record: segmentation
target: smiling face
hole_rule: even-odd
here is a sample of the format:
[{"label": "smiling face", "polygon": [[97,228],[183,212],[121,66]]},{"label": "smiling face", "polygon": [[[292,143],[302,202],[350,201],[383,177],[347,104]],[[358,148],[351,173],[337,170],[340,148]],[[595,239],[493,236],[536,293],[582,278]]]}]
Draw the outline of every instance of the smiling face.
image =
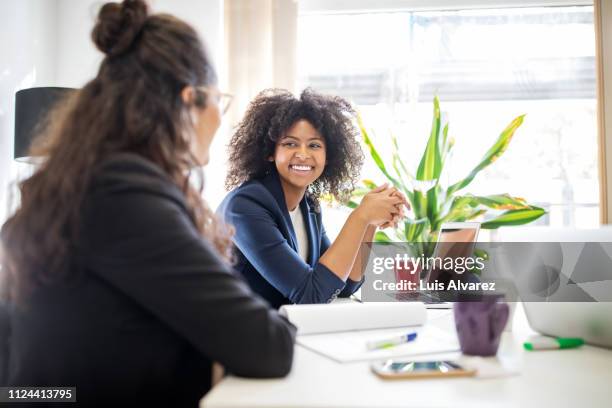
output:
[{"label": "smiling face", "polygon": [[288,192],[304,194],[308,186],[320,177],[324,170],[326,159],[326,148],[324,138],[307,120],[301,119],[291,126],[283,136],[278,140],[276,145],[273,160],[280,177],[283,188],[286,194]]}]

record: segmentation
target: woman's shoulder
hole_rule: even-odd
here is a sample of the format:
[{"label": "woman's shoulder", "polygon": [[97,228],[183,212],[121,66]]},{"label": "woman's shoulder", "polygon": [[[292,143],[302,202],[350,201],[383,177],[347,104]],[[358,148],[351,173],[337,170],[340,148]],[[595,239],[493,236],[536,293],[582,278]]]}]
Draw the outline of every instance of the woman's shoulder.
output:
[{"label": "woman's shoulder", "polygon": [[168,179],[168,177],[158,165],[143,156],[134,153],[126,152],[118,152],[107,157],[94,167],[94,176],[98,178],[103,177],[109,177],[121,175],[145,175],[159,177]]},{"label": "woman's shoulder", "polygon": [[101,187],[133,185],[154,186],[174,184],[168,175],[156,164],[152,161],[140,155],[133,153],[122,152],[114,154],[103,160],[94,168],[92,176],[92,184],[97,187]]},{"label": "woman's shoulder", "polygon": [[112,155],[105,159],[96,166],[93,171],[90,187],[90,193],[95,194],[111,194],[131,192],[139,192],[162,193],[169,194],[178,198],[183,198],[183,194],[167,174],[156,164],[152,161],[140,155],[126,152],[120,152]]},{"label": "woman's shoulder", "polygon": [[240,186],[229,192],[222,202],[219,207],[218,212],[225,214],[229,211],[234,212],[241,212],[258,208],[262,208],[268,210],[273,210],[278,206],[274,197],[265,185],[263,181],[259,179],[254,179],[243,183]]}]

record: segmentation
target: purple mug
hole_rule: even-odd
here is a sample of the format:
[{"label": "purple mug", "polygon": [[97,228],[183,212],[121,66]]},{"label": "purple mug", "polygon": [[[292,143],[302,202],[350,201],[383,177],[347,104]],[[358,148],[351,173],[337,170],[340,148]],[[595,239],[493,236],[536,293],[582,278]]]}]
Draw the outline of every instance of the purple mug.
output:
[{"label": "purple mug", "polygon": [[498,295],[486,294],[475,297],[459,298],[454,307],[454,316],[457,333],[462,353],[467,355],[484,356],[494,356],[497,352],[502,332],[507,322],[509,315],[509,305],[501,300],[502,296]]}]

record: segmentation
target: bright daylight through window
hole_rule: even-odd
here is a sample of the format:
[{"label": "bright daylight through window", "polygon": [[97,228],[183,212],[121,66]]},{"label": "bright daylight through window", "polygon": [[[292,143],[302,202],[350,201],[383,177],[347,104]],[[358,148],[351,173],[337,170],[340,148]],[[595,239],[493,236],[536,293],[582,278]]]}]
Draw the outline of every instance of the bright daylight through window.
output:
[{"label": "bright daylight through window", "polygon": [[[357,105],[369,127],[375,130],[375,142],[382,156],[390,156],[391,146],[390,131],[397,135],[404,160],[413,170],[417,166],[429,134],[434,96],[439,96],[443,121],[450,121],[449,136],[455,139],[453,155],[442,179],[449,184],[465,177],[512,119],[526,113],[525,121],[516,133],[506,153],[495,163],[482,172],[465,191],[477,194],[505,193],[525,198],[531,203],[544,208],[549,212],[532,225],[594,227],[599,224],[599,199],[597,153],[595,48],[593,6],[576,6],[423,12],[331,13],[304,13],[299,16],[298,47],[300,89],[308,85],[320,91],[349,98]],[[367,153],[362,176],[381,182],[383,177]]]}]

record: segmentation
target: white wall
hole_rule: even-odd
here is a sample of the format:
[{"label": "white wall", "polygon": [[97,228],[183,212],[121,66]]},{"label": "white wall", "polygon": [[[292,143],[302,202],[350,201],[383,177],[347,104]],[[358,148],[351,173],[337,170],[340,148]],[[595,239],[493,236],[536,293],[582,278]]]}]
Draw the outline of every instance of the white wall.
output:
[{"label": "white wall", "polygon": [[[16,178],[18,169],[12,158],[14,126],[14,95],[17,90],[37,86],[57,86],[80,87],[95,75],[102,55],[90,40],[90,35],[98,9],[104,3],[99,0],[20,0],[16,1],[0,1],[0,225],[7,215],[7,187]],[[164,12],[172,14],[187,21],[201,34],[215,62],[222,62],[223,0],[149,0],[152,12]],[[221,188],[222,177],[209,177],[209,188],[217,192]],[[216,173],[224,170],[223,159],[211,161],[210,167]],[[212,148],[217,149],[226,143],[217,141]],[[217,66],[219,73],[223,72],[222,67]],[[213,157],[221,157],[218,152]]]},{"label": "white wall", "polygon": [[[104,3],[99,0],[55,0],[57,4],[56,9],[57,54],[56,56],[57,86],[79,87],[95,76],[99,64],[103,55],[96,48],[90,38],[91,33],[99,7]],[[221,60],[217,56],[221,49],[222,43],[222,0],[150,0],[149,4],[152,12],[170,13],[186,21],[196,29],[206,44],[215,62]]]},{"label": "white wall", "polygon": [[73,87],[78,88],[94,77],[103,54],[97,50],[90,38],[90,34],[95,22],[95,17],[102,2],[89,0],[56,0],[56,16],[55,25],[57,50],[55,58],[56,74],[56,82],[57,86]]},{"label": "white wall", "polygon": [[222,61],[223,33],[223,0],[150,0],[150,4],[154,12],[170,13],[187,22],[197,30],[204,42],[220,75],[223,71],[220,65]]},{"label": "white wall", "polygon": [[0,1],[0,224],[5,218],[7,211],[8,190],[10,182],[16,177],[17,168],[13,161],[14,100],[16,90],[37,86],[55,85],[55,66],[56,44],[55,26],[56,0],[22,0],[20,1]]}]

